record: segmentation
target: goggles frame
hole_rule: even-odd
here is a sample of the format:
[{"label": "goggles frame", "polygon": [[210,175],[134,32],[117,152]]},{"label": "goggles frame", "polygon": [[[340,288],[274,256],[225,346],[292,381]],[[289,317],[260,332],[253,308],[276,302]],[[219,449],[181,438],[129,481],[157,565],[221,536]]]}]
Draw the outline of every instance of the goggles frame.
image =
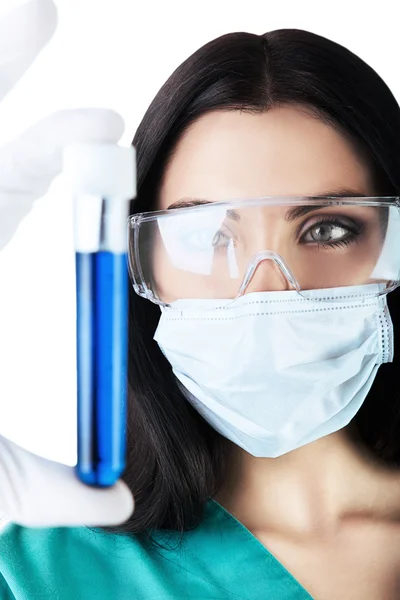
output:
[{"label": "goggles frame", "polygon": [[[128,252],[129,274],[135,292],[140,296],[162,307],[171,306],[157,298],[146,283],[141,266],[139,247],[139,232],[141,224],[151,221],[156,221],[161,218],[172,218],[178,214],[195,214],[205,208],[215,207],[215,210],[221,209],[232,210],[243,208],[266,206],[306,206],[315,205],[315,210],[335,206],[349,206],[353,205],[371,207],[397,207],[400,214],[400,196],[262,196],[264,197],[225,200],[216,202],[193,198],[187,199],[191,205],[163,210],[151,211],[128,215]],[[385,295],[397,288],[400,284],[400,279],[377,294],[380,296]],[[291,281],[295,291],[302,294]],[[229,302],[233,302],[243,293],[239,294]],[[135,257],[135,263],[131,259],[131,251]],[[286,267],[284,262],[281,258],[282,266]],[[240,290],[245,287],[242,282]]]}]

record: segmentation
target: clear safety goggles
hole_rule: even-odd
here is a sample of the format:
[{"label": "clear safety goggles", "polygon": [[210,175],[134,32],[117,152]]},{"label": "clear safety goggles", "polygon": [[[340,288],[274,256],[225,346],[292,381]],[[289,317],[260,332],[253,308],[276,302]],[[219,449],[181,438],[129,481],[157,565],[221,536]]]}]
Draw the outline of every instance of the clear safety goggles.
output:
[{"label": "clear safety goggles", "polygon": [[311,298],[310,291],[316,290],[376,283],[374,295],[386,294],[396,288],[400,281],[400,197],[267,197],[263,198],[212,202],[190,200],[190,206],[160,211],[136,214],[129,217],[129,269],[136,294],[164,307],[179,299],[221,299],[221,304],[226,304],[251,291],[295,290],[303,298]]}]

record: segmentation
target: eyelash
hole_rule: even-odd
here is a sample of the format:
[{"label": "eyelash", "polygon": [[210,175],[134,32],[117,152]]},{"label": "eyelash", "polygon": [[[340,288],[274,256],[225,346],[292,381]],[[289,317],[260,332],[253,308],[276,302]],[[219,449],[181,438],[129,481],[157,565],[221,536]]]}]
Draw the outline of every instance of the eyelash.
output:
[{"label": "eyelash", "polygon": [[[234,237],[233,236],[231,237],[224,232],[225,231],[218,230],[215,235],[213,241],[214,242],[214,241],[217,236],[222,236],[220,237],[227,239],[225,240],[230,240]],[[215,245],[213,244],[215,252],[223,252],[226,247],[227,246],[223,246]]]},{"label": "eyelash", "polygon": [[353,232],[349,223],[344,223],[339,220],[338,217],[332,216],[322,217],[307,228],[307,230],[302,234],[302,238],[312,229],[320,225],[329,224],[350,231],[345,239],[325,244],[323,243],[313,242],[320,248],[327,249],[348,247],[352,243],[357,243],[360,236],[363,232],[364,228],[363,224],[354,222],[352,219]]},{"label": "eyelash", "polygon": [[[351,222],[355,230],[351,231],[350,224],[341,222],[338,217],[332,216],[327,216],[325,217],[321,216],[318,221],[316,221],[311,225],[307,229],[300,238],[304,238],[307,233],[312,229],[320,225],[327,224],[339,227],[345,229],[349,232],[346,238],[338,241],[324,244],[324,243],[313,242],[321,249],[343,248],[347,247],[352,243],[357,243],[360,236],[365,228],[361,223]],[[220,230],[216,234],[228,240],[231,239],[227,234]],[[214,246],[216,252],[224,251],[227,246],[219,246]],[[303,226],[303,223],[299,229],[300,231]]]}]

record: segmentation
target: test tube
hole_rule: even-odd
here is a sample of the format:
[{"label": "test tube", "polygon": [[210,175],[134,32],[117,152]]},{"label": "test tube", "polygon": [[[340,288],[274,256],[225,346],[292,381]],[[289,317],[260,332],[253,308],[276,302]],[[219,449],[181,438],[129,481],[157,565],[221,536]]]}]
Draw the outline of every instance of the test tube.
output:
[{"label": "test tube", "polygon": [[128,326],[128,221],[130,200],[136,195],[135,151],[133,147],[124,148],[117,145],[100,143],[86,144],[69,145],[64,151],[63,166],[73,194],[74,210],[74,238],[76,277],[77,439],[77,464],[75,468],[77,476],[83,483],[96,487],[111,487],[121,477],[126,467],[127,374]]}]

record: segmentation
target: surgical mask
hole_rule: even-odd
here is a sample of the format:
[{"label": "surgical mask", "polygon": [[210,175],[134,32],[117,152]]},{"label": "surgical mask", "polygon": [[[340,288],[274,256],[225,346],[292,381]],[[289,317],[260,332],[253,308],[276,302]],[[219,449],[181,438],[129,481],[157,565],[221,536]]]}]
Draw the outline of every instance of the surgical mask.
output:
[{"label": "surgical mask", "polygon": [[169,362],[187,399],[215,430],[254,456],[259,457],[277,457],[341,429],[353,419],[369,392],[380,364],[393,361],[393,328],[386,301],[386,295],[377,295],[385,288],[384,283],[309,291],[305,299],[295,291],[259,292],[246,294],[229,303],[219,299],[179,300],[161,308],[161,316],[154,338]]}]

